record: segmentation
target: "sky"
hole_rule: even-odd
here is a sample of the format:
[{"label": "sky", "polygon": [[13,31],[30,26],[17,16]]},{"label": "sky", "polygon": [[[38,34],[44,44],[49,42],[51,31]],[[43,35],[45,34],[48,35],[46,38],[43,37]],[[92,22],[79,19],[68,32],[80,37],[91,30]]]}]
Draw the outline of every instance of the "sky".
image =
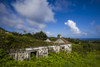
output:
[{"label": "sky", "polygon": [[56,37],[59,33],[60,34],[64,37],[79,38],[100,38],[100,0],[0,0],[0,27],[1,27],[11,32],[16,32],[23,33],[24,31],[24,30],[28,33],[35,33],[41,31],[41,30],[45,32],[48,36],[52,37]]}]

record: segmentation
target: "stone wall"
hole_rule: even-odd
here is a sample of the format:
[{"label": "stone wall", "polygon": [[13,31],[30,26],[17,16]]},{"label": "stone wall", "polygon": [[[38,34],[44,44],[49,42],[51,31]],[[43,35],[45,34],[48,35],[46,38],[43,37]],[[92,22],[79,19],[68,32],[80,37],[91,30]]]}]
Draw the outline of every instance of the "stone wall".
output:
[{"label": "stone wall", "polygon": [[57,53],[58,52],[60,52],[60,46],[48,46],[48,50],[52,51],[52,50]]},{"label": "stone wall", "polygon": [[28,60],[29,58],[29,53],[25,52],[18,52],[14,53],[8,54],[13,57],[13,59],[20,61],[24,60]]},{"label": "stone wall", "polygon": [[64,50],[68,52],[72,51],[72,45],[70,44],[66,44],[64,45],[60,45],[60,49]]},{"label": "stone wall", "polygon": [[39,49],[38,52],[38,57],[44,57],[44,56],[48,57],[48,49],[46,48],[41,48],[43,49]]},{"label": "stone wall", "polygon": [[51,49],[52,52],[52,50],[57,53],[58,51],[59,53],[61,49],[67,51],[68,52],[72,51],[72,44],[67,44],[63,45],[56,45],[52,46],[40,47],[29,48],[25,48],[24,52],[23,50],[22,52],[21,50],[15,53],[11,53],[8,55],[12,56],[15,60],[21,61],[24,60],[28,60],[32,57],[31,56],[32,53],[36,55],[36,58],[43,57],[45,56],[48,57],[48,53]]}]

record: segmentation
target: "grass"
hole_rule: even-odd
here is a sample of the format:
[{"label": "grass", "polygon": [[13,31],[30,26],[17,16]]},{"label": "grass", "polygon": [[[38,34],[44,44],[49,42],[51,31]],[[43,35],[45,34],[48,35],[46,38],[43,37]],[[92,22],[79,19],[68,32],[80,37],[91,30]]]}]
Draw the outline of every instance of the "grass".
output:
[{"label": "grass", "polygon": [[8,61],[1,64],[0,65],[0,66],[5,67],[99,67],[100,65],[100,51],[95,51],[97,52],[87,52],[87,55],[82,54],[78,54],[77,52],[68,53],[68,54],[64,52],[56,53],[55,54],[51,53],[50,53],[48,58],[46,57],[42,57],[38,59],[34,60],[35,58],[34,57],[30,59],[32,60],[28,61],[22,61],[8,60]]},{"label": "grass", "polygon": [[74,56],[74,58],[70,58],[69,61],[68,59],[64,65],[64,67],[99,67],[100,65],[100,52],[90,52],[86,54],[88,55],[86,56],[82,56],[81,54],[78,58],[78,56]]}]

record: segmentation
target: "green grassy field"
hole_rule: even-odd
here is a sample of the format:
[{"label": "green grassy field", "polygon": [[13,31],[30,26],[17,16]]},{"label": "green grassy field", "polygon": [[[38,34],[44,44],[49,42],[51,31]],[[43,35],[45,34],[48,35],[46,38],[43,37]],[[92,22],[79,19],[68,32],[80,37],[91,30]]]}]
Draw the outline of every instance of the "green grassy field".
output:
[{"label": "green grassy field", "polygon": [[[41,46],[50,45],[54,44],[52,42],[50,43],[44,42],[44,39],[47,38],[46,35],[42,32],[34,34],[25,34],[13,33],[15,32],[11,33],[5,33],[5,31],[0,31],[0,67],[100,67],[100,41],[82,41],[78,39],[66,38],[64,38],[72,43],[72,51],[73,52],[69,53],[62,51],[59,53],[53,53],[55,52],[49,53],[49,57],[47,58],[48,57],[43,57],[36,59],[34,55],[29,61],[17,61],[12,58],[9,55],[8,57],[9,51],[9,50],[13,48],[14,49],[19,49],[23,48],[21,49],[28,47]],[[48,37],[53,41],[54,41],[58,38],[52,37]],[[44,36],[42,35],[44,34]]]},{"label": "green grassy field", "polygon": [[8,60],[4,59],[7,60],[1,63],[0,62],[0,66],[5,67],[99,67],[100,65],[100,52],[98,51],[94,52],[87,52],[87,54],[86,55],[82,54],[78,54],[77,52],[68,53],[68,54],[64,52],[57,53],[53,54],[55,53],[50,53],[48,58],[44,57],[38,58],[40,59],[36,59],[33,57],[28,61],[22,61]]}]

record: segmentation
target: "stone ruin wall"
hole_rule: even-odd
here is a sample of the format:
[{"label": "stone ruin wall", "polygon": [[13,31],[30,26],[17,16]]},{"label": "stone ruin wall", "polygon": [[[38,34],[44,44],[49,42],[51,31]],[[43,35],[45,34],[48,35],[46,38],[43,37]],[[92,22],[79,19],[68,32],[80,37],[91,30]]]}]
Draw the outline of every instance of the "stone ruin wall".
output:
[{"label": "stone ruin wall", "polygon": [[68,52],[72,51],[72,45],[70,44],[64,44],[66,45],[61,45],[55,46],[57,45],[52,46],[42,47],[32,48],[28,48],[29,50],[26,49],[25,51],[20,51],[15,53],[11,53],[10,56],[11,56],[16,60],[20,61],[24,60],[28,60],[32,57],[30,55],[31,53],[32,52],[36,52],[36,58],[43,57],[45,56],[48,57],[48,54],[49,50],[52,50],[57,53],[60,52],[61,49],[67,51]]}]

